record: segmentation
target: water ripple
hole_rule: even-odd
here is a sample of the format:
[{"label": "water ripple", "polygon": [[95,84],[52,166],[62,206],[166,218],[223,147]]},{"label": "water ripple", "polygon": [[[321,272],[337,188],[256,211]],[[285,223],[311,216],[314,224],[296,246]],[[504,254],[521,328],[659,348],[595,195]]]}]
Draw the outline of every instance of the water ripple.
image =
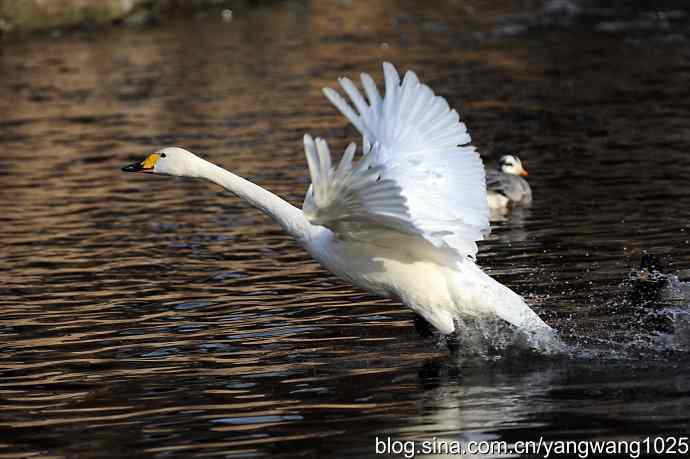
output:
[{"label": "water ripple", "polygon": [[[628,273],[645,251],[673,254],[673,270],[690,267],[690,212],[685,201],[689,163],[688,53],[677,45],[687,39],[688,9],[667,1],[666,29],[642,7],[631,11],[601,10],[579,1],[562,11],[550,3],[533,15],[484,2],[440,3],[434,8],[388,1],[377,3],[279,3],[235,11],[231,25],[202,19],[149,28],[33,39],[6,45],[0,55],[0,147],[0,277],[0,457],[371,457],[374,437],[527,440],[541,434],[548,439],[635,438],[643,435],[688,433],[688,305],[657,305],[676,328],[646,329],[656,318],[634,311],[625,300]],[[123,175],[119,168],[161,145],[181,144],[299,204],[309,181],[300,141],[305,131],[332,139],[332,148],[339,151],[355,134],[321,96],[320,89],[342,74],[377,70],[381,59],[414,70],[463,114],[484,157],[498,150],[516,151],[526,162],[535,195],[535,205],[498,219],[491,237],[481,244],[480,265],[524,296],[564,336],[570,354],[554,359],[504,353],[478,363],[462,355],[449,356],[443,340],[417,338],[410,313],[397,302],[375,298],[340,282],[317,265],[268,218],[222,190],[202,182]]]}]

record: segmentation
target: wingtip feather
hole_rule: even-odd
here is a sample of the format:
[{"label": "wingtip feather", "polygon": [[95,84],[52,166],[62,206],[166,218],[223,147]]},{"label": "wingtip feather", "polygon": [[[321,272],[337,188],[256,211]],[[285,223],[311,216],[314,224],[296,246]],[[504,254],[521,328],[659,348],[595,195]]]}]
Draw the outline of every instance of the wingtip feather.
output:
[{"label": "wingtip feather", "polygon": [[[488,226],[485,209],[479,204],[486,206],[484,176],[475,169],[481,165],[466,147],[458,146],[470,141],[466,128],[455,111],[450,109],[446,100],[421,82],[414,71],[406,71],[402,76],[391,62],[382,62],[384,87],[380,91],[372,77],[366,73],[360,74],[361,90],[348,78],[339,78],[338,83],[345,92],[323,87],[324,96],[363,134],[363,157],[354,164],[355,149],[348,146],[336,169],[328,168],[330,155],[326,158],[323,140],[305,136],[305,146],[314,183],[315,199],[321,208],[320,222],[338,225],[337,219],[374,218],[390,228],[412,229],[437,246],[447,246],[467,255],[476,254],[476,244],[469,241],[480,239]],[[418,194],[406,194],[410,187],[424,186],[434,170],[453,180],[453,186],[438,186],[428,182],[430,189]],[[421,170],[386,167],[396,163],[398,154],[425,165]],[[428,209],[428,199],[436,200],[438,212]],[[435,233],[437,227],[449,232],[453,237]],[[465,193],[457,193],[457,182],[467,189]]]}]

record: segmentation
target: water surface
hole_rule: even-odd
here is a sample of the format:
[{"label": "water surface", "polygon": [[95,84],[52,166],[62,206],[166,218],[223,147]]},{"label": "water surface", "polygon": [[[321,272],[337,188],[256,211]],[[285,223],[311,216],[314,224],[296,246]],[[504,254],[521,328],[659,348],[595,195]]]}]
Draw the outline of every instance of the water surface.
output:
[{"label": "water surface", "polygon": [[[212,14],[143,29],[116,29],[4,43],[0,60],[0,340],[0,456],[9,458],[30,457],[374,457],[374,437],[520,440],[537,439],[632,439],[689,432],[690,377],[684,303],[667,307],[678,317],[660,332],[624,304],[626,276],[644,251],[672,254],[672,269],[690,268],[690,206],[687,199],[690,143],[690,10],[680,2],[666,1],[654,11],[639,7],[605,9],[584,3],[549,2],[518,10],[510,2],[376,2],[283,2],[235,12],[229,24]],[[416,337],[411,314],[397,302],[378,299],[348,286],[321,269],[269,219],[224,191],[203,182],[122,174],[119,167],[163,145],[181,145],[299,204],[309,181],[301,141],[304,132],[326,137],[337,152],[356,136],[319,92],[339,76],[369,71],[380,81],[380,61],[411,69],[460,111],[485,159],[504,151],[517,152],[527,165],[535,197],[533,206],[496,221],[492,237],[481,245],[479,263],[525,298],[569,343],[571,355],[555,359],[508,353],[480,362],[451,357],[441,341]]]}]

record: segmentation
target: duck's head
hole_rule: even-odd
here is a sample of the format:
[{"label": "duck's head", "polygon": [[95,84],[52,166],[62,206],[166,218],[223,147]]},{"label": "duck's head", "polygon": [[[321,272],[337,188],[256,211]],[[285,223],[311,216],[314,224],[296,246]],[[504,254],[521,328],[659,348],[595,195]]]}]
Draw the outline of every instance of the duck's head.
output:
[{"label": "duck's head", "polygon": [[630,275],[631,286],[630,297],[634,304],[643,306],[661,300],[661,293],[663,288],[668,284],[669,280],[665,261],[661,257],[651,254],[646,254],[642,256],[639,267],[633,269]]},{"label": "duck's head", "polygon": [[122,170],[126,172],[135,172],[161,174],[179,176],[195,176],[196,166],[200,163],[200,158],[185,149],[178,147],[166,147],[148,155],[145,159],[123,167]]},{"label": "duck's head", "polygon": [[528,172],[526,170],[523,166],[521,160],[517,156],[511,155],[503,155],[499,160],[499,164],[501,171],[507,174],[519,175],[524,177],[528,176]]},{"label": "duck's head", "polygon": [[638,280],[645,282],[658,283],[666,281],[666,274],[667,268],[665,260],[658,256],[651,254],[644,254],[641,259],[639,268],[636,272]]}]

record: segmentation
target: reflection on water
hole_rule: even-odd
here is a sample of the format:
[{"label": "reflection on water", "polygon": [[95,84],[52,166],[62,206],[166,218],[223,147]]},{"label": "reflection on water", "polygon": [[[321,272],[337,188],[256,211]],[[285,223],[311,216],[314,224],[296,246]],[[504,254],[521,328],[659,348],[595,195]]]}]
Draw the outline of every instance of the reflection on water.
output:
[{"label": "reflection on water", "polygon": [[[625,278],[644,250],[672,254],[673,269],[690,267],[689,212],[686,197],[690,145],[687,41],[690,11],[680,2],[664,2],[663,22],[642,8],[612,11],[577,2],[560,12],[551,1],[529,13],[483,2],[435,2],[428,6],[389,1],[370,3],[278,3],[235,12],[231,24],[209,19],[173,23],[148,30],[120,30],[7,44],[0,55],[0,222],[0,308],[0,404],[0,450],[3,457],[223,457],[373,456],[373,437],[484,439],[602,439],[688,432],[687,320],[674,319],[672,333],[649,330],[625,304]],[[181,144],[299,204],[308,180],[300,139],[305,131],[331,138],[337,151],[355,135],[319,92],[339,75],[367,71],[378,75],[382,59],[411,68],[462,112],[482,153],[512,149],[526,162],[535,196],[534,206],[496,221],[494,234],[481,247],[480,264],[525,297],[562,334],[572,349],[571,356],[551,360],[511,354],[486,362],[458,361],[439,342],[416,337],[409,312],[397,303],[368,296],[326,274],[268,219],[224,192],[200,182],[123,175],[118,167],[163,144]]]}]

